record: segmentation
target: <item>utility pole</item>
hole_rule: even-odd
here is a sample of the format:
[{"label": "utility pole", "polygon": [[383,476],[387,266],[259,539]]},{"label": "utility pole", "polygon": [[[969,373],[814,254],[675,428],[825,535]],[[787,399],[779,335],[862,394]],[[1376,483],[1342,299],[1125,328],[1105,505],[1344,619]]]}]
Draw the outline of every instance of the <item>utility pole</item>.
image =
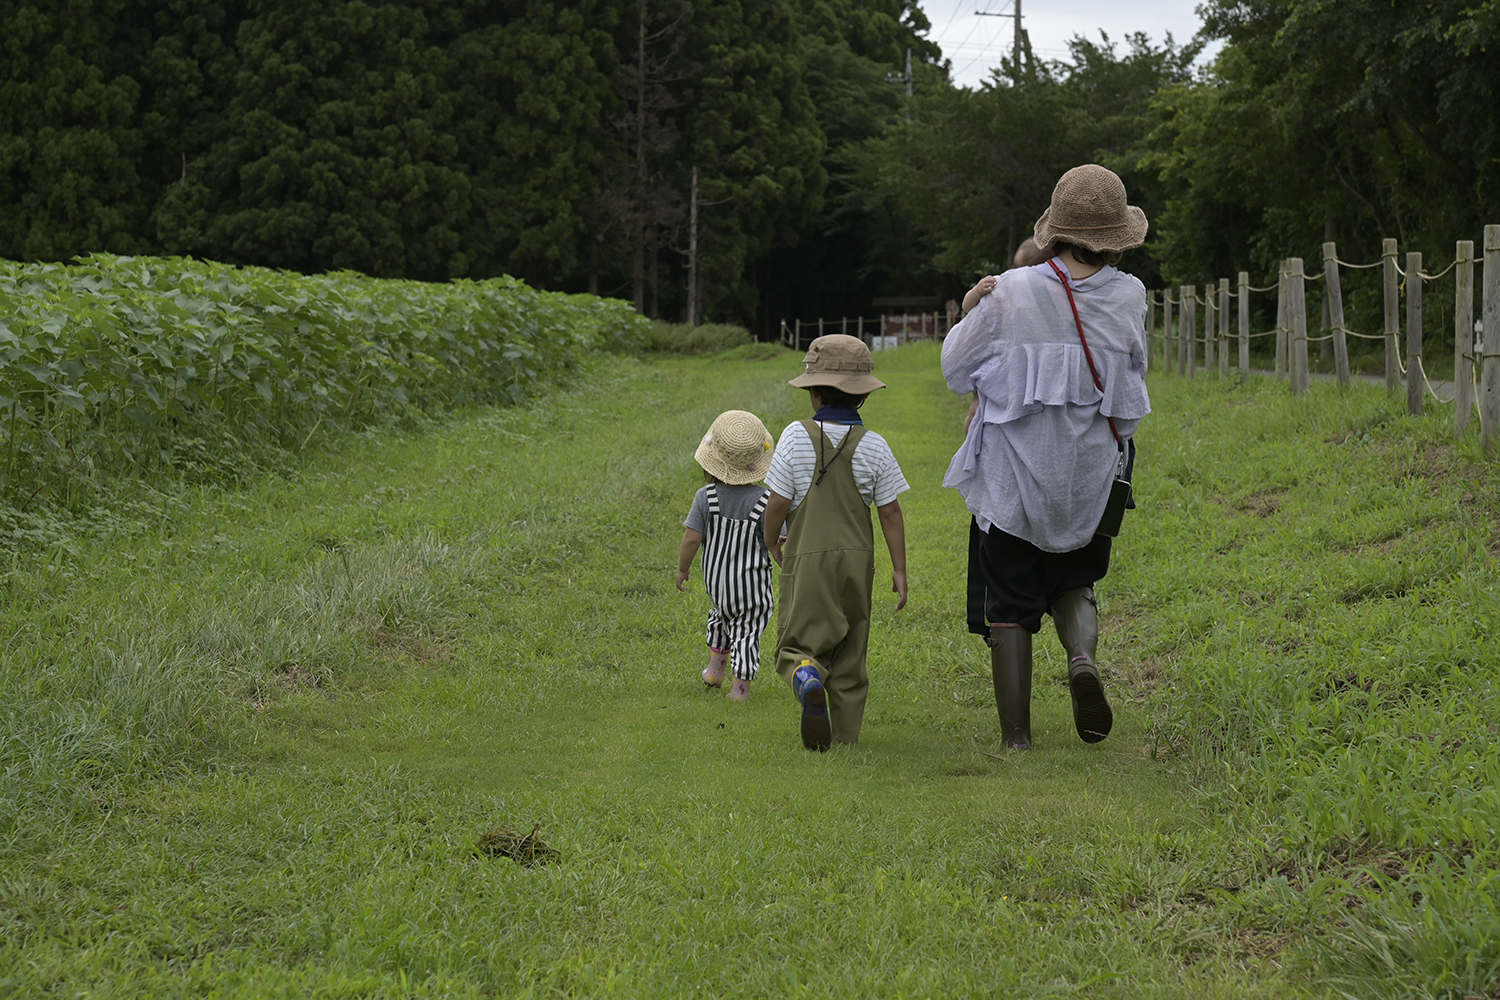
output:
[{"label": "utility pole", "polygon": [[1013,9],[1010,13],[975,10],[975,16],[982,16],[1010,17],[1014,19],[1013,50],[1013,66],[1017,81],[1021,78],[1023,57],[1029,50],[1029,35],[1023,27],[1022,0],[1013,0]]},{"label": "utility pole", "polygon": [[688,269],[687,311],[686,322],[691,327],[697,326],[698,306],[698,210],[699,206],[698,191],[698,166],[692,168],[690,202],[690,223]]},{"label": "utility pole", "polygon": [[726,198],[709,201],[700,200],[698,192],[699,167],[695,165],[692,169],[691,180],[688,261],[686,324],[696,327],[702,303],[699,273],[698,247],[699,239],[699,206],[711,206],[726,203],[732,199]]},{"label": "utility pole", "polygon": [[637,80],[635,135],[637,170],[634,211],[632,222],[632,287],[634,304],[637,314],[645,315],[645,250],[646,234],[645,203],[648,184],[648,165],[646,151],[646,26],[647,0],[638,0],[638,23]]},{"label": "utility pole", "polygon": [[1022,0],[1014,0],[1013,59],[1019,73],[1024,53],[1023,43],[1026,33],[1023,26],[1022,5]]}]

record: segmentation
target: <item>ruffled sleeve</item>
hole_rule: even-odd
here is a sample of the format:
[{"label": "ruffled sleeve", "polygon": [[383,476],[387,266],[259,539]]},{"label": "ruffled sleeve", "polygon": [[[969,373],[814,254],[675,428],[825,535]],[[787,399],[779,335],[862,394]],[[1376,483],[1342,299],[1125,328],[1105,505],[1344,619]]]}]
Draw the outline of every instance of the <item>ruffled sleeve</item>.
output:
[{"label": "ruffled sleeve", "polygon": [[1129,353],[1093,346],[1093,355],[1104,387],[1102,392],[1095,385],[1081,344],[1027,343],[1000,347],[971,374],[969,380],[984,400],[982,419],[988,423],[1007,423],[1041,411],[1044,407],[1070,404],[1082,406],[1098,405],[1100,414],[1121,419],[1139,420],[1151,411],[1141,363]]}]

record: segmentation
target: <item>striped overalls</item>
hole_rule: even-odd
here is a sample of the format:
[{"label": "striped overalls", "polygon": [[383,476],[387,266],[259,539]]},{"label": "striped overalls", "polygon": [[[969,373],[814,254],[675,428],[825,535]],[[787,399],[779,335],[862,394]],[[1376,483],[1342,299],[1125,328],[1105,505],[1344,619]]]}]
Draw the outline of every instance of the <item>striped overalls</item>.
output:
[{"label": "striped overalls", "polygon": [[706,492],[708,515],[705,524],[702,564],[706,590],[712,602],[707,624],[707,644],[716,649],[729,649],[733,676],[738,680],[753,681],[759,665],[761,636],[769,622],[773,610],[772,565],[762,537],[764,518],[769,492],[763,493],[755,505],[748,520],[734,519],[721,516],[716,484],[708,484]]}]

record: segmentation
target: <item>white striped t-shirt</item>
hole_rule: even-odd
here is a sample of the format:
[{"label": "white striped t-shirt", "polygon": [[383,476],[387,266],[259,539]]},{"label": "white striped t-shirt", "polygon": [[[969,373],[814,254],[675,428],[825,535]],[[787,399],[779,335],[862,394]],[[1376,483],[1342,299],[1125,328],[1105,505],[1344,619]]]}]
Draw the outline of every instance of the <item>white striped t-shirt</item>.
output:
[{"label": "white striped t-shirt", "polygon": [[[764,482],[774,493],[791,500],[791,509],[795,510],[807,493],[812,483],[818,463],[817,442],[809,436],[801,421],[788,424],[781,435]],[[885,506],[910,488],[887,442],[877,433],[868,430],[856,446],[851,459],[856,487],[867,505]],[[828,440],[822,443],[826,458],[831,459],[850,426],[829,421],[822,424]]]}]

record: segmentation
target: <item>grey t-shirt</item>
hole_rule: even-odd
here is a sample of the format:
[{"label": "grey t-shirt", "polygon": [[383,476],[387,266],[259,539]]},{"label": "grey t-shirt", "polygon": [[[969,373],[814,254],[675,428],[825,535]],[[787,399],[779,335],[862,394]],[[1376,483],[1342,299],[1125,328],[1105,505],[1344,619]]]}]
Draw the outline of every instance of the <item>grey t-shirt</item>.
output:
[{"label": "grey t-shirt", "polygon": [[[759,484],[739,485],[715,484],[718,495],[721,516],[732,519],[749,520],[756,502],[768,491],[765,486]],[[690,511],[684,523],[685,528],[704,533],[708,515],[707,488],[705,484],[695,495]]]}]

